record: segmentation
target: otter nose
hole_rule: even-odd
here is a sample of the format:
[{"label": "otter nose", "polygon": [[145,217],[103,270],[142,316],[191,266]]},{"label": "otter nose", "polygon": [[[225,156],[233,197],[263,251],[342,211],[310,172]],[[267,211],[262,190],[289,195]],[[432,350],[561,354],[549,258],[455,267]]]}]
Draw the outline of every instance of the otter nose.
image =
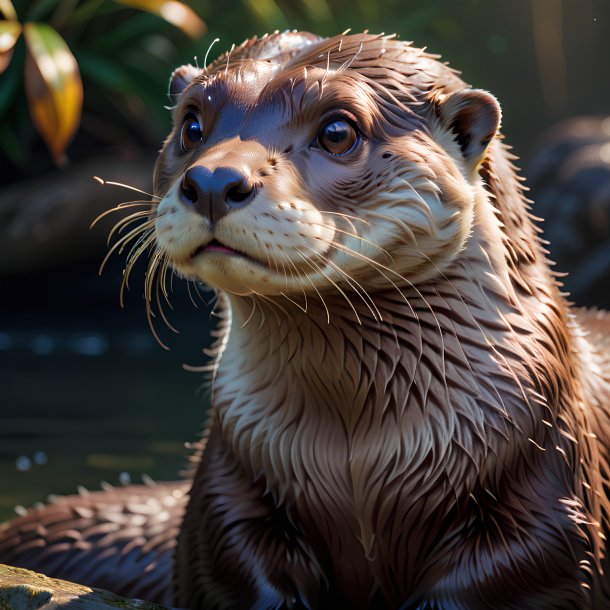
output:
[{"label": "otter nose", "polygon": [[219,167],[213,170],[200,166],[194,166],[186,171],[181,186],[181,196],[184,202],[195,207],[202,215],[214,223],[234,209],[242,208],[254,200],[256,188],[250,178],[244,171],[234,167]]}]

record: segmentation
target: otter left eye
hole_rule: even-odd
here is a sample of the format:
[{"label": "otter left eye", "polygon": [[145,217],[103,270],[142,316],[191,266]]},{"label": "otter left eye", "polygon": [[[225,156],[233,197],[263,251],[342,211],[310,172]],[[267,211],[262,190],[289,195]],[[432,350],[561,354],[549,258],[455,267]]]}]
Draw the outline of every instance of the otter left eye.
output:
[{"label": "otter left eye", "polygon": [[185,118],[182,125],[180,142],[183,152],[189,152],[203,139],[203,129],[201,124],[193,114],[188,114]]},{"label": "otter left eye", "polygon": [[341,119],[334,119],[324,125],[318,134],[317,141],[321,147],[334,156],[340,156],[351,152],[356,146],[359,140],[359,136],[355,129],[348,121]]}]

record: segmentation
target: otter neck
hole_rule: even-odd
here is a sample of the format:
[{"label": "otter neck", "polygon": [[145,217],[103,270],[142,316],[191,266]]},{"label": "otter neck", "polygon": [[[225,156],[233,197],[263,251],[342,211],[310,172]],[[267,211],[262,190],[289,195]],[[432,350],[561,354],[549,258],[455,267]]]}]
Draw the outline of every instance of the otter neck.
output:
[{"label": "otter neck", "polygon": [[[256,300],[231,297],[231,329],[215,382],[214,402],[225,440],[242,464],[254,473],[264,472],[270,486],[281,496],[292,490],[327,458],[341,464],[339,474],[346,496],[357,497],[353,478],[367,468],[383,470],[383,460],[364,466],[369,447],[387,446],[402,437],[401,458],[413,463],[413,485],[420,484],[459,448],[470,453],[471,476],[456,476],[455,486],[474,486],[475,480],[501,466],[502,460],[489,461],[490,454],[501,455],[509,443],[526,443],[530,437],[543,447],[550,440],[548,431],[540,429],[540,420],[556,415],[555,397],[541,397],[540,370],[546,371],[548,387],[557,387],[557,361],[566,354],[541,353],[538,345],[558,329],[541,327],[534,320],[549,320],[547,303],[528,298],[528,313],[524,316],[523,295],[516,295],[510,280],[498,224],[481,190],[473,234],[459,261],[435,280],[418,286],[371,294],[383,321],[379,321],[363,300],[351,293],[351,306],[341,294],[324,294],[325,308],[319,299],[309,296],[306,313],[286,299]],[[329,456],[312,455],[312,446]],[[304,450],[291,452],[299,444]]]}]

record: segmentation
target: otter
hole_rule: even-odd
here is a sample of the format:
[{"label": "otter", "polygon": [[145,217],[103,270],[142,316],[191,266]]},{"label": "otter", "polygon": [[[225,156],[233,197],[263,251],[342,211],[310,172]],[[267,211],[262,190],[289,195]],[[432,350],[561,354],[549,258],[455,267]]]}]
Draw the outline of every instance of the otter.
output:
[{"label": "otter", "polygon": [[138,231],[134,257],[153,245],[145,292],[149,301],[167,270],[214,287],[223,309],[213,368],[212,410],[187,482],[126,488],[61,499],[9,522],[0,532],[0,560],[140,597],[190,608],[582,609],[610,607],[605,540],[608,532],[608,443],[610,439],[610,315],[572,308],[562,293],[532,220],[512,155],[500,136],[500,105],[490,93],[471,88],[439,58],[389,36],[364,33],[322,39],[306,33],[288,32],[249,40],[205,67],[179,67],[171,77],[173,128],[162,149],[154,172],[155,198]]}]

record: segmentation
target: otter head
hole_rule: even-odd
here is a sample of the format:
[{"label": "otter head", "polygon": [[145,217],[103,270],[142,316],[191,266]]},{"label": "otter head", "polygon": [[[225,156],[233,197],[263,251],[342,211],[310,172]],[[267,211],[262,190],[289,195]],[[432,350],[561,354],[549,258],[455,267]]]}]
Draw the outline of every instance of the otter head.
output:
[{"label": "otter head", "polygon": [[155,192],[161,199],[156,212],[156,238],[159,246],[179,274],[240,295],[300,294],[349,289],[376,290],[405,283],[417,283],[441,273],[460,253],[471,229],[477,189],[481,189],[478,168],[500,123],[499,103],[487,92],[469,89],[450,69],[422,51],[389,38],[364,34],[311,41],[270,54],[268,42],[257,56],[255,41],[201,69],[185,66],[175,71],[170,84],[174,126],[162,149],[155,172]]}]

